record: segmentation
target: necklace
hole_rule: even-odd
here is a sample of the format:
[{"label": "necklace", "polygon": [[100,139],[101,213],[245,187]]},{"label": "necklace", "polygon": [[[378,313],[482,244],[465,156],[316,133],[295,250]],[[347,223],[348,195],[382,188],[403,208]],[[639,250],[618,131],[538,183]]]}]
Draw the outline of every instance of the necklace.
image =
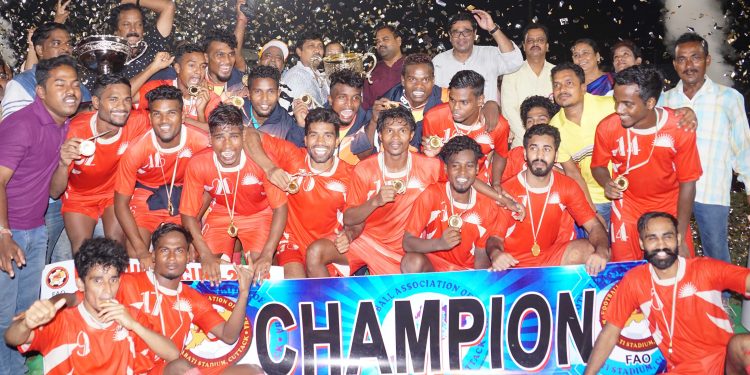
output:
[{"label": "necklace", "polygon": [[[228,184],[225,190],[222,186],[222,191],[229,214],[230,222],[227,232],[230,237],[236,238],[238,234],[238,229],[234,223],[234,219],[236,204],[236,200],[238,193],[238,189],[240,180],[239,179],[241,168],[238,168],[235,183],[235,188],[233,192],[233,199],[231,207],[229,205],[229,201],[227,196]],[[219,183],[223,185],[223,176],[221,172],[221,168],[220,163],[216,160],[215,165],[217,169],[219,177]]]},{"label": "necklace", "polygon": [[631,167],[632,144],[630,127],[626,129],[627,141],[628,142],[627,151],[626,168],[624,172],[617,177],[614,181],[618,188],[623,191],[627,190],[629,183],[627,176],[630,172],[647,164],[650,160],[654,152],[657,134],[659,130],[659,113],[656,108],[654,109],[656,116],[656,129],[654,135],[654,140],[649,154],[646,160],[636,165]]},{"label": "necklace", "polygon": [[538,226],[534,224],[533,207],[531,200],[531,196],[529,192],[528,185],[528,169],[524,173],[524,187],[525,187],[528,204],[528,210],[532,232],[534,242],[531,250],[533,256],[539,256],[541,252],[541,248],[537,240],[537,235],[541,227],[548,203],[549,198],[554,178],[553,174],[550,175],[550,181],[546,187],[547,191],[544,204]]},{"label": "necklace", "polygon": [[314,177],[329,172],[335,168],[337,164],[337,159],[334,158],[332,165],[328,169],[324,171],[317,171],[312,166],[310,162],[309,155],[306,155],[306,163],[309,171],[303,169],[299,169],[299,171],[289,176],[290,180],[287,186],[287,192],[290,194],[295,194],[300,191],[300,187],[305,177]]},{"label": "necklace", "polygon": [[657,297],[657,301],[661,307],[659,310],[666,327],[669,338],[668,353],[668,359],[671,358],[673,351],[674,325],[675,320],[677,291],[679,273],[680,269],[680,261],[678,257],[677,262],[677,268],[674,280],[672,299],[671,314],[670,319],[668,322],[663,310],[664,305],[656,290],[654,281],[655,273],[653,269],[653,265],[650,265],[651,274],[652,294]]},{"label": "necklace", "polygon": [[[168,203],[167,204],[167,209],[169,216],[174,216],[175,212],[173,204],[171,199],[176,177],[176,173],[178,166],[179,158],[179,154],[177,154],[175,160],[175,164],[173,170],[170,186],[164,190],[166,191]],[[167,185],[166,177],[164,171],[164,167],[163,169],[165,163],[159,163],[160,168],[163,179],[165,185]],[[160,152],[158,154],[160,158],[166,162],[166,159],[163,158]]]},{"label": "necklace", "polygon": [[412,157],[411,153],[408,153],[407,158],[405,180],[397,179],[386,181],[385,178],[387,174],[390,174],[386,168],[384,158],[384,152],[380,152],[377,157],[381,175],[384,185],[389,185],[393,186],[398,194],[402,194],[406,192],[407,187],[410,177],[410,172],[412,165]]},{"label": "necklace", "polygon": [[[452,228],[458,229],[462,229],[463,222],[462,215],[468,210],[468,206],[459,214],[454,214],[454,203],[453,192],[450,186],[449,181],[446,185],[446,192],[449,198],[451,215],[448,219],[448,226]],[[474,202],[475,196],[474,197],[475,192],[472,186],[469,195],[469,205]]]}]

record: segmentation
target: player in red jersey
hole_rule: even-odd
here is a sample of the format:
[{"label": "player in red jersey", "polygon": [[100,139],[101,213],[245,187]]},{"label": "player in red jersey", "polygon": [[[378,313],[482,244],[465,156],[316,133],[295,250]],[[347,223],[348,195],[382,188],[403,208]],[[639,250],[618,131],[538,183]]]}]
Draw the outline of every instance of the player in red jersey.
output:
[{"label": "player in red jersey", "polygon": [[91,238],[97,222],[101,217],[104,227],[105,237],[124,242],[124,234],[115,216],[113,204],[115,178],[118,162],[127,148],[151,128],[146,112],[131,110],[130,84],[128,80],[116,75],[103,75],[97,79],[92,96],[93,106],[96,111],[81,113],[71,120],[67,138],[88,141],[89,145],[84,147],[95,146],[93,154],[83,155],[53,177],[51,188],[51,195],[56,196],[63,191],[62,211],[66,229],[74,255],[85,239]]},{"label": "player in red jersey", "polygon": [[330,276],[325,266],[332,263],[348,265],[352,273],[366,264],[371,274],[391,274],[400,272],[400,262],[403,255],[402,240],[403,233],[410,208],[421,192],[428,186],[437,181],[440,173],[440,160],[407,151],[416,125],[410,112],[402,106],[382,112],[378,119],[378,133],[383,151],[362,161],[355,167],[343,219],[345,225],[354,226],[365,225],[362,233],[348,245],[348,252],[340,253],[331,239],[323,239],[315,242],[308,247],[306,260],[308,276],[313,277]]},{"label": "player in red jersey", "polygon": [[489,262],[486,255],[485,246],[487,239],[500,233],[505,234],[510,223],[507,215],[498,215],[499,208],[490,198],[477,193],[473,186],[479,168],[478,161],[484,156],[478,143],[468,136],[457,136],[448,141],[442,148],[439,155],[444,164],[448,182],[440,182],[430,185],[416,200],[407,219],[403,242],[403,247],[406,253],[401,261],[401,269],[402,273],[462,270],[489,267]]},{"label": "player in red jersey", "polygon": [[[234,266],[238,279],[238,297],[229,317],[225,320],[213,307],[208,298],[192,288],[182,284],[181,278],[186,269],[188,261],[188,251],[191,241],[191,236],[187,229],[173,223],[166,223],[155,230],[152,236],[154,271],[122,274],[117,299],[123,304],[140,310],[152,327],[173,342],[179,350],[183,351],[192,325],[228,344],[232,344],[239,338],[244,326],[252,272],[248,266]],[[156,364],[150,374],[175,373],[182,373],[194,367],[183,358],[168,363],[153,354],[150,359]]]},{"label": "player in red jersey", "polygon": [[208,89],[205,78],[207,63],[206,57],[201,46],[189,43],[179,45],[176,49],[173,67],[177,77],[173,80],[155,80],[146,82],[139,90],[138,104],[141,109],[148,110],[148,100],[145,95],[155,88],[162,85],[171,85],[181,90],[183,97],[183,113],[185,117],[184,123],[202,130],[208,133],[208,116],[221,102],[221,98],[212,91]]},{"label": "player in red jersey", "polygon": [[[235,242],[240,240],[247,264],[253,264],[258,281],[267,272],[287,221],[287,199],[283,192],[268,182],[262,169],[244,155],[242,139],[243,127],[241,110],[233,106],[221,104],[209,117],[212,150],[206,150],[192,159],[187,167],[182,198],[182,220],[193,236],[195,248],[210,280],[217,281],[219,258],[231,263],[233,257]],[[210,210],[205,217],[202,230],[198,221],[203,215],[204,196],[210,199]]]},{"label": "player in red jersey", "polygon": [[82,295],[82,304],[60,310],[66,300],[59,300],[54,303],[49,300],[38,300],[14,322],[4,334],[7,345],[18,346],[21,353],[38,352],[42,354],[45,374],[144,374],[154,365],[142,352],[149,350],[167,362],[179,358],[179,350],[168,338],[152,330],[144,315],[114,299],[120,285],[120,277],[129,263],[123,247],[112,239],[97,238],[84,241],[74,258],[77,275],[76,284]]},{"label": "player in red jersey", "polygon": [[499,115],[497,126],[489,133],[486,128],[484,116],[482,110],[484,103],[484,78],[479,74],[470,70],[465,70],[457,72],[449,83],[449,102],[438,105],[426,113],[423,120],[423,138],[422,145],[424,153],[429,156],[436,156],[439,152],[441,147],[431,142],[431,137],[435,137],[443,144],[453,137],[460,135],[466,135],[472,138],[480,144],[484,156],[480,159],[479,180],[489,184],[494,180],[489,177],[497,175],[498,182],[503,172],[508,154],[508,139],[510,128],[506,119]]},{"label": "player in red jersey", "polygon": [[[651,211],[663,211],[677,217],[679,222],[678,231],[681,236],[680,254],[686,257],[693,253],[692,238],[689,226],[696,189],[695,185],[702,172],[696,141],[696,133],[685,131],[678,127],[678,119],[672,109],[655,107],[662,89],[662,79],[655,69],[639,64],[616,74],[614,98],[616,103],[616,113],[604,118],[597,128],[591,165],[592,175],[605,190],[605,196],[612,201],[611,231],[612,261],[638,260],[642,257],[638,239],[636,222],[643,213]],[[613,166],[614,176],[610,176],[607,166],[611,162]]]},{"label": "player in red jersey", "polygon": [[[526,151],[527,169],[523,171],[503,185],[503,190],[516,198],[526,206],[526,218],[511,227],[504,239],[493,237],[487,241],[487,250],[494,270],[504,270],[513,266],[525,267],[576,264],[585,264],[589,274],[596,274],[604,268],[609,258],[609,249],[606,232],[587,202],[583,192],[574,180],[560,173],[553,172],[553,167],[560,141],[559,131],[553,126],[542,124],[528,128],[523,138]],[[589,238],[576,240],[559,236],[559,230],[567,213],[588,232]]]},{"label": "player in red jersey", "polygon": [[148,245],[151,232],[162,222],[179,223],[179,202],[183,181],[183,175],[189,160],[193,155],[207,147],[208,139],[198,131],[182,125],[182,94],[178,89],[170,86],[160,86],[147,94],[150,104],[149,113],[152,129],[140,138],[128,148],[119,163],[115,183],[114,203],[116,216],[127,238],[126,247],[130,256],[139,259],[144,270],[150,268],[151,262]]},{"label": "player in red jersey", "polygon": [[685,258],[677,254],[683,235],[678,232],[678,220],[670,214],[663,212],[649,212],[640,217],[637,224],[639,239],[647,263],[631,269],[618,284],[616,292],[605,314],[606,323],[598,337],[589,359],[585,374],[597,374],[619,339],[620,333],[634,310],[640,309],[647,318],[651,332],[667,362],[667,370],[674,374],[750,374],[750,334],[733,334],[731,322],[722,304],[722,291],[729,289],[750,297],[750,270],[707,257]]}]

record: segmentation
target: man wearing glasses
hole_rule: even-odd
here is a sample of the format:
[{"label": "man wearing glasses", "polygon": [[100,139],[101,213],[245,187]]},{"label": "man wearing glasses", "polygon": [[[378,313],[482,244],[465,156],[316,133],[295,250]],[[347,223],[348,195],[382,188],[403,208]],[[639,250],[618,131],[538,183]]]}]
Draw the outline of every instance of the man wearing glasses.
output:
[{"label": "man wearing glasses", "polygon": [[503,77],[503,83],[500,91],[502,114],[509,121],[513,139],[512,147],[521,146],[525,130],[524,124],[521,120],[520,109],[521,104],[526,98],[537,95],[548,98],[552,95],[551,71],[554,65],[546,61],[546,54],[549,48],[548,39],[548,30],[544,25],[533,23],[525,27],[524,34],[523,48],[526,59],[519,70]]},{"label": "man wearing glasses", "polygon": [[[498,101],[497,89],[496,84],[498,76],[514,72],[520,68],[523,63],[522,55],[519,49],[501,30],[488,13],[482,10],[473,9],[468,12],[463,12],[456,15],[450,20],[450,40],[453,48],[437,55],[433,60],[435,68],[435,84],[440,87],[447,87],[452,77],[460,70],[473,70],[481,74],[485,80],[484,94],[485,100]],[[497,47],[489,46],[475,46],[477,25],[484,30],[488,31],[497,43]]]}]

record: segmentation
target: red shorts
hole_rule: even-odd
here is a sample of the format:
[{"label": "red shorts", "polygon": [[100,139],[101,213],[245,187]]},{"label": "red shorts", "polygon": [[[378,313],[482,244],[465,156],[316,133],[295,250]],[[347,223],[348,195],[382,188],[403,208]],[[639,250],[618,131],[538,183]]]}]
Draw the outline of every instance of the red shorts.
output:
[{"label": "red shorts", "polygon": [[234,224],[238,229],[238,234],[237,238],[231,237],[227,231],[230,225],[230,220],[228,212],[225,206],[214,204],[210,209],[202,229],[202,234],[208,246],[211,250],[213,254],[220,254],[227,255],[231,260],[234,249],[235,240],[240,240],[244,252],[253,252],[260,253],[268,238],[272,220],[273,212],[270,207],[252,215],[234,215]]},{"label": "red shorts", "polygon": [[543,249],[538,256],[534,256],[531,251],[531,249],[527,249],[520,251],[508,251],[520,263],[515,267],[537,267],[558,266],[560,265],[566,249],[571,241],[567,240],[559,240],[546,249]]},{"label": "red shorts", "polygon": [[[610,238],[611,240],[611,261],[616,262],[640,260],[644,259],[644,253],[640,246],[637,226],[637,222],[628,220],[623,220],[613,211],[611,218]],[[687,243],[686,243],[691,256],[695,256],[692,236],[692,232],[688,226],[689,233],[686,237]]]},{"label": "red shorts", "polygon": [[67,192],[63,193],[61,213],[79,213],[88,216],[97,221],[103,214],[105,209],[113,205],[114,192],[104,193],[89,195],[79,193]]},{"label": "red shorts", "polygon": [[400,274],[400,263],[404,253],[401,247],[394,249],[369,236],[369,235],[363,232],[360,236],[350,243],[349,250],[345,254],[349,262],[351,272],[354,272],[363,266],[367,265],[370,275]]},{"label": "red shorts", "polygon": [[276,256],[276,260],[279,266],[283,266],[290,263],[298,263],[305,264],[305,255],[307,246],[300,246],[294,238],[292,234],[286,231],[282,235],[281,241],[280,239],[278,249]]},{"label": "red shorts", "polygon": [[180,215],[170,216],[166,209],[152,210],[149,209],[147,202],[148,197],[152,194],[150,191],[144,189],[136,188],[130,202],[130,210],[134,217],[136,223],[139,228],[143,228],[152,233],[157,227],[163,223],[172,223],[180,225],[182,224]]},{"label": "red shorts", "polygon": [[426,253],[425,255],[431,263],[433,267],[435,272],[459,271],[466,270],[471,270],[475,267],[468,267],[464,265],[455,264],[439,256],[434,253]]}]

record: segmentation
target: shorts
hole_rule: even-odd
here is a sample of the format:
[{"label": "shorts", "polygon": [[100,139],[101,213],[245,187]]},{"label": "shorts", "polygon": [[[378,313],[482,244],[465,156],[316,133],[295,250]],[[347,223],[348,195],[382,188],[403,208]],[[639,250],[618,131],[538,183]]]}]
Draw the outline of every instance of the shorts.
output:
[{"label": "shorts", "polygon": [[172,216],[169,215],[167,209],[150,210],[148,206],[147,199],[153,194],[149,191],[144,189],[136,188],[131,198],[130,205],[130,210],[134,217],[136,223],[139,228],[143,228],[151,232],[152,232],[163,223],[172,223],[180,225],[182,224],[180,215],[179,214]]},{"label": "shorts", "polygon": [[235,238],[230,236],[227,231],[230,225],[230,221],[229,214],[225,206],[214,204],[210,208],[202,229],[202,234],[207,245],[213,254],[220,254],[228,256],[231,260],[234,252],[235,239],[241,241],[243,252],[251,252],[260,253],[265,245],[269,235],[273,212],[270,207],[251,215],[234,215],[234,224],[238,229],[238,236]]},{"label": "shorts", "polygon": [[276,256],[276,260],[279,266],[283,266],[290,263],[300,263],[305,265],[305,255],[307,246],[300,246],[295,240],[293,235],[285,230],[279,243],[279,244]]},{"label": "shorts", "polygon": [[427,253],[423,255],[425,255],[431,263],[435,272],[461,271],[466,270],[472,270],[474,269],[473,265],[469,267],[451,262],[439,256],[434,253]]},{"label": "shorts", "polygon": [[97,221],[103,214],[107,207],[113,206],[114,202],[114,191],[107,193],[103,193],[88,195],[80,193],[67,192],[63,193],[61,213],[79,213],[87,216]]},{"label": "shorts", "polygon": [[345,254],[349,262],[352,273],[366,264],[371,275],[401,274],[400,265],[404,252],[400,246],[395,249],[384,244],[363,232],[361,235],[349,244],[349,250]]}]

